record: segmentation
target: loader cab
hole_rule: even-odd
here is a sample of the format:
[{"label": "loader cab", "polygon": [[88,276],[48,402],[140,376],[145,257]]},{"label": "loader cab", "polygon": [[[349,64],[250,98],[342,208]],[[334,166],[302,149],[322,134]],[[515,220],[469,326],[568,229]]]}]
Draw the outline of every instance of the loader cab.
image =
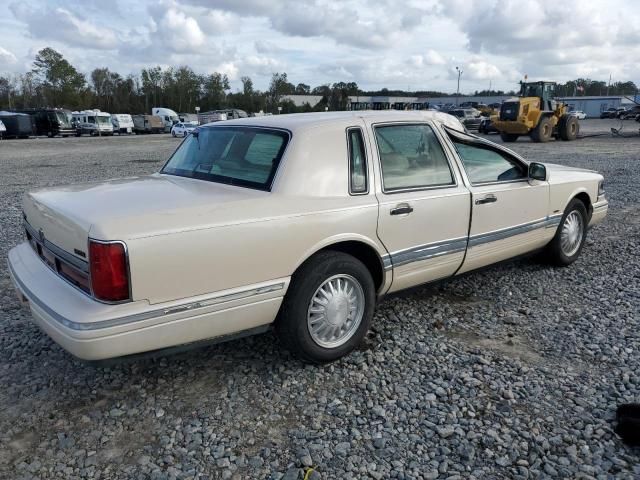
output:
[{"label": "loader cab", "polygon": [[540,99],[541,103],[541,110],[555,111],[556,107],[556,101],[554,101],[556,85],[554,82],[548,82],[541,81],[537,82],[520,82],[521,87],[519,97],[536,97]]}]

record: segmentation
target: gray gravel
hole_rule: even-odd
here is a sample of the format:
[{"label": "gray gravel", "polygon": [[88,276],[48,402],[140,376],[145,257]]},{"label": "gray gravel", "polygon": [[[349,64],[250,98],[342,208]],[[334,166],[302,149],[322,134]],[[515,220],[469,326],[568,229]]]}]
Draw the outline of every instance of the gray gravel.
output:
[{"label": "gray gravel", "polygon": [[[533,144],[523,140],[512,147],[530,159],[591,168],[604,172],[611,210],[605,223],[591,231],[581,260],[567,269],[553,269],[533,259],[520,260],[384,300],[376,312],[373,330],[362,348],[342,361],[323,367],[303,365],[281,350],[272,333],[164,358],[101,367],[78,362],[41,333],[15,299],[3,260],[0,264],[0,478],[121,479],[254,478],[299,479],[312,467],[307,479],[369,478],[426,479],[488,478],[640,478],[640,453],[624,446],[612,430],[616,404],[640,400],[640,189],[640,138],[597,137],[566,143]],[[178,142],[166,135],[144,137],[44,139],[0,142],[0,257],[22,240],[19,200],[21,193],[34,187],[147,173],[156,170]],[[582,131],[604,131],[620,122],[586,121]],[[638,127],[627,121],[626,130]]]}]

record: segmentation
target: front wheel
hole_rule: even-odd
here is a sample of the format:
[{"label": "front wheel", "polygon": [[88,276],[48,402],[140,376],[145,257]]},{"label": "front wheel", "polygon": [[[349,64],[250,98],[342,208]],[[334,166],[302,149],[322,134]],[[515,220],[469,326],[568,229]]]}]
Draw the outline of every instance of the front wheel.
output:
[{"label": "front wheel", "polygon": [[566,208],[557,231],[554,237],[547,247],[547,254],[550,262],[558,266],[567,266],[576,261],[580,254],[586,240],[588,220],[587,211],[584,204],[579,200],[574,198]]},{"label": "front wheel", "polygon": [[551,120],[548,116],[540,118],[538,124],[531,132],[530,136],[532,140],[537,143],[543,143],[547,142],[551,139],[553,132],[553,125]]},{"label": "front wheel", "polygon": [[348,354],[361,342],[370,327],[375,305],[375,287],[371,274],[365,265],[357,259],[345,253],[332,251],[324,251],[318,253],[305,262],[293,275],[276,324],[278,334],[283,345],[302,360],[315,363],[324,363],[336,360]]}]

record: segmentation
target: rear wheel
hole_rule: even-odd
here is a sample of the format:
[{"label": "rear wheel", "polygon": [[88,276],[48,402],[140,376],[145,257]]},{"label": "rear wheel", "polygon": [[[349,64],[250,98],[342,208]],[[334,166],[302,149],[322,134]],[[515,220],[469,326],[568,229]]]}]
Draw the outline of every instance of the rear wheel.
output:
[{"label": "rear wheel", "polygon": [[518,134],[514,134],[502,132],[500,132],[500,136],[503,142],[509,143],[514,142],[518,139],[519,135]]},{"label": "rear wheel", "polygon": [[558,132],[561,139],[567,141],[571,141],[576,139],[579,132],[579,125],[578,120],[575,116],[571,115],[563,115],[560,119],[558,127]]},{"label": "rear wheel", "polygon": [[375,286],[370,273],[363,263],[351,256],[342,252],[322,251],[310,258],[293,275],[289,289],[286,294],[276,326],[279,337],[284,346],[297,356],[306,361],[317,363],[331,362],[349,353],[361,342],[370,326],[375,306]]},{"label": "rear wheel", "polygon": [[557,266],[567,266],[574,262],[579,256],[586,240],[588,218],[586,209],[583,203],[579,200],[574,198],[566,208],[557,231],[554,237],[547,247],[547,254],[550,261]]},{"label": "rear wheel", "polygon": [[538,125],[532,131],[530,136],[533,141],[538,143],[542,143],[547,142],[551,139],[553,131],[553,126],[551,120],[548,116],[540,118]]}]

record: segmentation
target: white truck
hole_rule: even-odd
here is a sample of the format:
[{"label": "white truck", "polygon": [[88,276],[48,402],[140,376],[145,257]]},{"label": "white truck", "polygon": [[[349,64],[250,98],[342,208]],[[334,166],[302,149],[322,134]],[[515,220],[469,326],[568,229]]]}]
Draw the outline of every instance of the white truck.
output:
[{"label": "white truck", "polygon": [[103,112],[98,109],[91,110],[77,111],[72,112],[72,121],[76,128],[76,136],[80,136],[83,134],[88,134],[92,136],[105,135],[113,135],[114,130],[111,120],[111,116],[108,112]]},{"label": "white truck", "polygon": [[178,114],[174,111],[170,109],[161,107],[153,107],[151,113],[153,115],[155,115],[161,118],[164,124],[164,132],[170,132],[173,125],[180,121]]},{"label": "white truck", "polygon": [[134,129],[134,124],[132,118],[130,114],[111,114],[111,122],[113,126],[114,133],[125,134],[132,134]]}]

